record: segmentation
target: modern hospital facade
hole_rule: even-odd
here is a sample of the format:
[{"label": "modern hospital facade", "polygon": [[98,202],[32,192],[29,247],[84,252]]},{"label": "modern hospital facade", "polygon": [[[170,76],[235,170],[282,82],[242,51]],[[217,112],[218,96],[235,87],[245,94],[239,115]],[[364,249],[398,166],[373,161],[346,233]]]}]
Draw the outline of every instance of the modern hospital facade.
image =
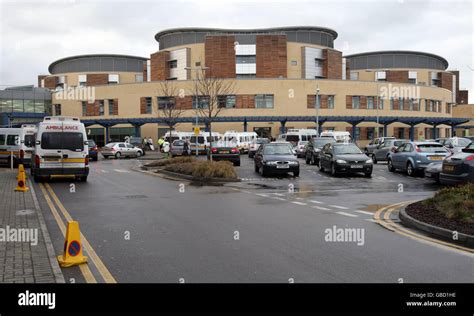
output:
[{"label": "modern hospital facade", "polygon": [[[348,130],[358,142],[366,142],[377,135],[375,129],[379,125],[379,135],[393,136],[401,138],[426,139],[464,133],[472,127],[472,106],[466,106],[468,99],[467,91],[459,88],[460,72],[448,70],[448,62],[445,58],[426,52],[387,50],[345,55],[333,47],[338,32],[324,27],[303,26],[259,29],[176,28],[162,31],[154,35],[160,49],[146,57],[106,54],[85,55],[62,58],[49,65],[49,74],[38,76],[38,88],[51,90],[50,114],[80,117],[87,127],[89,135],[100,145],[110,140],[121,140],[128,135],[157,138],[168,131],[159,107],[171,101],[161,93],[160,82],[167,80],[184,92],[178,104],[185,110],[175,128],[181,131],[191,131],[196,125],[196,97],[193,92],[193,84],[198,71],[203,71],[208,76],[233,81],[233,93],[221,98],[222,111],[213,124],[213,131],[223,132],[227,130],[255,131],[261,135],[275,136],[289,128],[314,128],[316,120],[322,125],[321,129]],[[207,121],[199,117],[198,126],[205,130]],[[80,97],[70,91],[80,89],[84,92]]]}]

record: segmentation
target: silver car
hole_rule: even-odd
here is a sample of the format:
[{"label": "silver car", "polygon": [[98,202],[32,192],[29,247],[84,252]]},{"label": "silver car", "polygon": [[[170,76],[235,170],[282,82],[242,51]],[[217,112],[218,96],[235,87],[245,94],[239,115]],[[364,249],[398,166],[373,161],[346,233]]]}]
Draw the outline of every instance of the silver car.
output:
[{"label": "silver car", "polygon": [[118,159],[122,157],[139,157],[143,155],[142,149],[128,143],[122,142],[116,142],[107,144],[102,148],[101,153],[104,158],[114,157]]},{"label": "silver car", "polygon": [[371,157],[375,165],[376,163],[382,161],[387,161],[390,153],[401,145],[405,143],[411,141],[407,139],[388,139],[384,141],[386,142],[381,143],[374,149],[372,154],[368,156]]},{"label": "silver car", "polygon": [[364,149],[365,155],[366,153],[369,157],[373,152],[373,151],[381,145],[384,144],[385,141],[395,139],[395,137],[380,137],[372,140]]},{"label": "silver car", "polygon": [[457,137],[453,137],[449,138],[440,138],[436,139],[436,141],[444,146],[449,149],[452,153],[456,153],[461,152],[461,150],[470,144],[471,140],[467,138]]}]

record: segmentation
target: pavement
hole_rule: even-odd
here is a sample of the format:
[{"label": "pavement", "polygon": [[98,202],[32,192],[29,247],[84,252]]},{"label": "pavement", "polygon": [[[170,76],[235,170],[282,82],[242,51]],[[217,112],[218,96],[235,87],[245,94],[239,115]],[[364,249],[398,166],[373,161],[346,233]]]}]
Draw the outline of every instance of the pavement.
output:
[{"label": "pavement", "polygon": [[17,171],[3,168],[0,171],[0,227],[2,231],[0,243],[0,283],[64,283],[64,279],[56,259],[50,237],[44,221],[42,210],[38,204],[34,189],[29,181],[31,191],[27,192],[15,192]]},{"label": "pavement", "polygon": [[[92,260],[85,266],[62,269],[66,280],[77,282],[169,282],[173,283],[214,282],[293,282],[405,282],[450,282],[474,282],[474,256],[470,253],[398,234],[379,225],[373,218],[378,209],[396,203],[426,198],[433,195],[439,187],[428,179],[408,177],[401,173],[389,173],[385,164],[376,165],[371,179],[359,175],[333,177],[301,161],[301,173],[299,179],[291,176],[263,178],[253,171],[252,161],[242,154],[242,164],[237,170],[242,182],[216,186],[194,186],[185,181],[173,181],[150,175],[138,167],[148,162],[135,159],[101,159],[97,162],[91,162],[88,183],[70,183],[67,179],[34,185],[45,220],[55,250],[58,254],[63,248],[64,236],[61,228],[68,219],[79,220],[86,254]],[[363,230],[364,241],[360,245],[350,241],[332,241],[327,239],[327,231],[335,227]]]}]

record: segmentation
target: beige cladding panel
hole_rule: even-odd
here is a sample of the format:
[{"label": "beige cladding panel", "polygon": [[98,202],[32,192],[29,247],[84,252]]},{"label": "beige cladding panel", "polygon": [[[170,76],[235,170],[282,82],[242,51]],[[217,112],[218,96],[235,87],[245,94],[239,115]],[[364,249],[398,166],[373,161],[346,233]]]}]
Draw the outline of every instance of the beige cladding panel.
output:
[{"label": "beige cladding panel", "polygon": [[135,83],[136,77],[136,75],[139,75],[143,73],[141,72],[136,73],[134,72],[92,72],[88,73],[84,72],[78,72],[76,73],[69,73],[57,74],[54,76],[66,76],[66,84],[69,86],[78,86],[79,84],[78,79],[79,75],[96,74],[118,74],[119,76],[119,80],[120,84]]},{"label": "beige cladding panel", "polygon": [[422,85],[426,85],[431,83],[430,73],[434,71],[438,72],[441,70],[422,69],[418,69],[396,68],[391,68],[389,69],[380,69],[360,70],[355,70],[352,72],[357,72],[359,75],[359,80],[362,81],[375,81],[375,72],[380,71],[404,71],[402,70],[416,71],[417,73],[417,83]]}]

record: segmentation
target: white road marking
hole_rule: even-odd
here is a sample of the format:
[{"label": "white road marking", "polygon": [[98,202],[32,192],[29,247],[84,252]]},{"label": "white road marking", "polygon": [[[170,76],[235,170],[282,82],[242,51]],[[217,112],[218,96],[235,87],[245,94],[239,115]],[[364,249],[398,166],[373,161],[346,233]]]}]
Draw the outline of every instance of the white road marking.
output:
[{"label": "white road marking", "polygon": [[108,171],[106,170],[102,170],[104,169],[100,170],[102,173],[108,173]]},{"label": "white road marking", "polygon": [[300,202],[294,201],[291,202],[291,203],[299,205],[307,205],[307,203]]},{"label": "white road marking", "polygon": [[340,209],[345,209],[345,210],[349,209],[349,208],[341,206],[335,205],[330,205],[328,206]]},{"label": "white road marking", "polygon": [[316,200],[308,200],[311,202],[317,204],[322,204],[324,203]]},{"label": "white road marking", "polygon": [[114,169],[114,171],[121,173],[129,173],[130,171],[122,169]]},{"label": "white road marking", "polygon": [[276,199],[282,201],[288,201],[286,199],[278,197],[273,197],[271,198]]},{"label": "white road marking", "polygon": [[271,193],[274,195],[280,196],[284,196],[284,194],[280,193]]},{"label": "white road marking", "polygon": [[377,223],[377,221],[373,219],[364,219],[367,221]]},{"label": "white road marking", "polygon": [[258,196],[265,197],[269,197],[269,195],[265,194],[255,194]]},{"label": "white road marking", "polygon": [[331,209],[327,208],[318,206],[313,206],[311,207],[316,209],[328,211]]},{"label": "white road marking", "polygon": [[335,213],[337,213],[338,214],[351,217],[358,217],[358,215],[350,214],[345,212],[339,211]]},{"label": "white road marking", "polygon": [[362,214],[370,215],[374,215],[375,214],[367,211],[357,210],[356,210],[354,211]]}]

